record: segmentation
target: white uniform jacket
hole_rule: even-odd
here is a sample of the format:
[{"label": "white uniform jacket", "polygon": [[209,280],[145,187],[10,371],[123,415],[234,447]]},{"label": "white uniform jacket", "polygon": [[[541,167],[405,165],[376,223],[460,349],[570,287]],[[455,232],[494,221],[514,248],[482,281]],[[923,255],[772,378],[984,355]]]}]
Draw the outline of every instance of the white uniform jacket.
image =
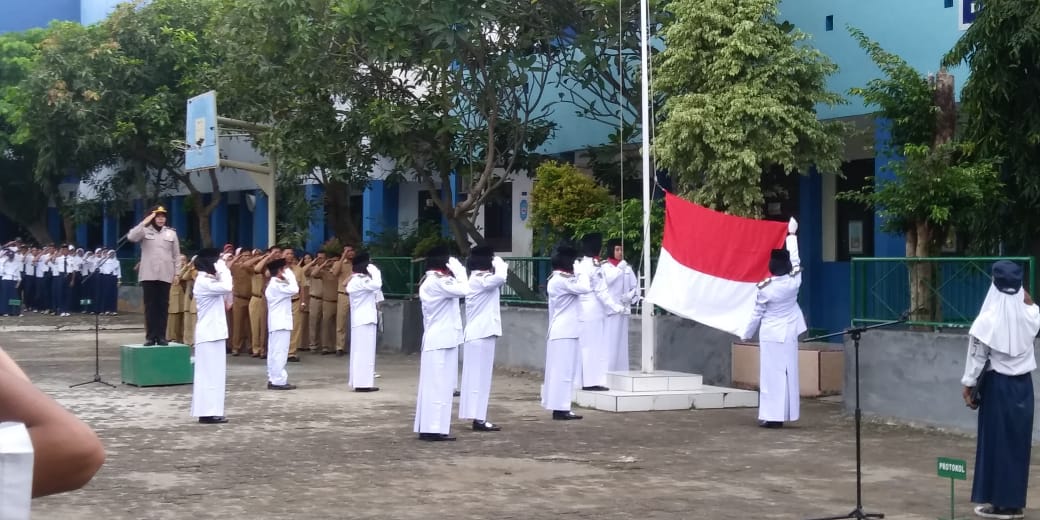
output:
[{"label": "white uniform jacket", "polygon": [[299,286],[294,274],[290,269],[286,268],[283,272],[284,280],[276,278],[271,278],[264,293],[267,301],[268,309],[268,331],[293,330],[292,303],[291,298],[299,293]]},{"label": "white uniform jacket", "polygon": [[457,273],[453,276],[436,271],[427,271],[425,279],[420,286],[419,295],[422,307],[424,323],[424,331],[422,348],[424,351],[441,349],[454,348],[463,342],[463,331],[459,299],[467,295],[469,285],[465,270],[461,269],[461,273]]},{"label": "white uniform jacket", "polygon": [[497,258],[492,271],[476,271],[469,276],[469,291],[466,297],[465,304],[466,311],[465,342],[494,336],[498,337],[502,335],[500,304],[500,288],[506,283],[508,266]]},{"label": "white uniform jacket", "polygon": [[560,271],[554,271],[550,277],[547,286],[549,319],[548,336],[549,340],[578,338],[581,327],[580,322],[580,303],[579,298],[592,292],[589,280],[585,275],[577,275]]},{"label": "white uniform jacket", "polygon": [[785,342],[792,334],[796,336],[807,330],[807,326],[802,312],[797,301],[801,280],[801,273],[774,277],[763,287],[759,289],[751,319],[743,338],[750,338],[761,323],[759,334],[759,341],[772,342]]},{"label": "white uniform jacket", "polygon": [[623,307],[614,300],[609,294],[601,265],[590,257],[584,257],[575,263],[574,271],[575,275],[581,275],[589,281],[591,292],[581,294],[579,320],[584,321],[594,321],[604,319],[607,314],[617,314],[623,312]]},{"label": "white uniform jacket", "polygon": [[216,275],[199,272],[194,282],[192,291],[197,307],[197,320],[195,328],[195,344],[226,339],[228,338],[228,327],[224,302],[224,296],[232,292],[232,278],[229,270],[218,268]]},{"label": "white uniform jacket", "polygon": [[603,264],[602,269],[609,293],[613,300],[620,304],[625,309],[621,312],[625,314],[630,314],[632,305],[638,300],[639,290],[638,280],[630,266],[627,262],[621,261],[616,267],[608,261],[607,263]]},{"label": "white uniform jacket", "polygon": [[376,266],[369,264],[366,273],[357,272],[352,274],[344,286],[349,298],[351,327],[369,324],[375,324],[379,321],[376,304],[381,293],[382,282],[381,273]]}]

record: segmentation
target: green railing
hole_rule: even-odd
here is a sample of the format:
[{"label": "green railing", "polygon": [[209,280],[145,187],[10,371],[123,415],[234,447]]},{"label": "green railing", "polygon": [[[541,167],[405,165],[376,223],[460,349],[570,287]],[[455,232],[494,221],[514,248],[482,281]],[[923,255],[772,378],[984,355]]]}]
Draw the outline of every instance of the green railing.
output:
[{"label": "green railing", "polygon": [[990,284],[990,270],[993,263],[999,260],[1011,260],[1023,265],[1025,272],[1024,285],[1031,294],[1035,294],[1035,259],[1030,257],[939,257],[932,258],[854,258],[851,263],[850,281],[851,285],[851,317],[854,324],[878,323],[899,319],[904,312],[911,310],[910,293],[910,271],[912,265],[927,264],[931,267],[932,279],[926,286],[928,306],[937,311],[925,318],[913,315],[908,325],[952,328],[969,327],[976,316]]},{"label": "green railing", "polygon": [[409,257],[373,257],[372,262],[380,269],[383,279],[383,292],[385,297],[395,299],[409,298],[417,294],[418,283],[423,273],[421,262],[415,262]]},{"label": "green railing", "polygon": [[138,272],[135,267],[140,259],[134,258],[119,258],[121,274],[121,285],[126,286],[136,286],[138,283]]}]

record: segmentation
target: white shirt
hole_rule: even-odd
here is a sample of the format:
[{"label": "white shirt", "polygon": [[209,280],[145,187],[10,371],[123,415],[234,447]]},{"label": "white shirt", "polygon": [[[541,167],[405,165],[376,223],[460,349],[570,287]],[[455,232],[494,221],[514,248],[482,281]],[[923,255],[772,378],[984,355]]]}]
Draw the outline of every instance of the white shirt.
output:
[{"label": "white shirt", "polygon": [[990,369],[1005,375],[1014,376],[1029,373],[1037,368],[1034,351],[1032,346],[1025,352],[1015,357],[990,348],[973,336],[969,336],[969,346],[967,355],[965,371],[961,381],[963,386],[974,387],[982,373],[986,360],[990,360]]},{"label": "white shirt", "polygon": [[68,256],[64,255],[56,255],[52,261],[51,267],[51,271],[53,275],[63,275],[67,273],[68,263]]},{"label": "white shirt", "polygon": [[224,302],[224,296],[232,292],[232,279],[230,270],[218,268],[215,276],[200,271],[194,283],[192,292],[197,306],[197,320],[195,330],[195,344],[227,339],[229,335]]},{"label": "white shirt", "polygon": [[96,262],[95,257],[91,254],[87,254],[83,259],[81,266],[81,274],[86,276],[93,272],[96,268]]},{"label": "white shirt", "polygon": [[454,277],[437,271],[427,271],[425,279],[420,286],[419,293],[424,319],[424,330],[422,347],[423,351],[452,348],[456,348],[463,340],[463,331],[459,299],[466,296],[469,287],[465,269],[460,265],[452,270]]},{"label": "white shirt", "polygon": [[623,314],[631,314],[631,306],[637,301],[639,292],[638,281],[629,264],[623,260],[616,266],[608,261],[602,267],[608,291],[613,300],[617,302],[624,307]]},{"label": "white shirt", "polygon": [[107,275],[113,275],[121,279],[121,266],[117,258],[111,257],[103,260],[100,269],[100,274]]},{"label": "white shirt", "polygon": [[68,262],[68,268],[67,273],[72,274],[76,273],[81,271],[84,261],[82,257],[74,255],[67,256]]},{"label": "white shirt", "polygon": [[547,286],[549,319],[548,340],[578,338],[580,329],[580,302],[579,298],[592,292],[589,280],[585,275],[576,275],[555,270],[550,277]]},{"label": "white shirt", "polygon": [[29,254],[26,254],[23,259],[24,265],[24,269],[23,271],[25,275],[31,277],[35,277],[35,271],[36,273],[35,264],[35,260],[33,256]]},{"label": "white shirt", "polygon": [[284,280],[276,278],[271,278],[264,293],[267,301],[268,311],[268,331],[293,330],[292,307],[292,297],[299,293],[299,286],[295,276],[290,269],[286,268],[283,272]]},{"label": "white shirt", "polygon": [[500,289],[507,279],[508,265],[497,256],[493,262],[493,271],[476,271],[469,276],[469,291],[465,299],[466,321],[464,339],[466,341],[502,335],[500,304]]},{"label": "white shirt", "polygon": [[369,324],[374,324],[378,322],[378,317],[376,304],[381,293],[382,280],[381,273],[376,266],[369,263],[367,273],[353,273],[344,286],[349,298],[351,327]]},{"label": "white shirt", "polygon": [[759,334],[759,341],[774,342],[785,342],[791,334],[798,335],[807,330],[807,326],[797,300],[799,290],[801,282],[801,273],[796,274],[772,277],[767,285],[759,289],[751,318],[742,339],[749,339],[761,323]]},{"label": "white shirt", "polygon": [[22,264],[15,258],[7,258],[5,255],[0,258],[0,280],[9,281],[19,281],[21,277],[21,272]]},{"label": "white shirt", "polygon": [[35,276],[38,278],[43,278],[46,274],[50,272],[49,267],[46,263],[49,261],[50,255],[46,254],[42,254],[37,256],[35,260],[35,267],[36,265]]},{"label": "white shirt", "polygon": [[584,257],[576,262],[574,269],[575,274],[585,276],[589,281],[592,292],[584,293],[579,297],[581,310],[579,316],[580,321],[594,321],[604,319],[608,313],[617,314],[623,312],[624,308],[612,299],[608,291],[601,265],[597,265],[592,257]]}]

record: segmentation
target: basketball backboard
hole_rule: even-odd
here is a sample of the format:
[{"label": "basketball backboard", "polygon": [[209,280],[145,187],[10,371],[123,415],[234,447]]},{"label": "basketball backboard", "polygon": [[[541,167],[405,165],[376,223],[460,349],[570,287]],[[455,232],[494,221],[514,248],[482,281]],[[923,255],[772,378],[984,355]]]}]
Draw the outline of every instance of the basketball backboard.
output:
[{"label": "basketball backboard", "polygon": [[217,168],[220,160],[217,116],[216,105],[216,91],[210,91],[192,98],[187,101],[185,170],[190,171]]}]

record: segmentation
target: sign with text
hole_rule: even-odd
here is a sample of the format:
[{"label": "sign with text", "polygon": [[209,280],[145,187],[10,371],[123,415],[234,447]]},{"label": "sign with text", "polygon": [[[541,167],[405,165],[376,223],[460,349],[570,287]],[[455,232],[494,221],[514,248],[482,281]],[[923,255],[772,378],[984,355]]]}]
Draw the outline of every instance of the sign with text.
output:
[{"label": "sign with text", "polygon": [[967,466],[965,461],[961,460],[943,457],[939,457],[937,461],[937,472],[939,477],[960,480],[967,480]]},{"label": "sign with text", "polygon": [[981,7],[982,1],[980,0],[959,0],[958,18],[960,30],[966,30],[974,22],[976,15]]}]

